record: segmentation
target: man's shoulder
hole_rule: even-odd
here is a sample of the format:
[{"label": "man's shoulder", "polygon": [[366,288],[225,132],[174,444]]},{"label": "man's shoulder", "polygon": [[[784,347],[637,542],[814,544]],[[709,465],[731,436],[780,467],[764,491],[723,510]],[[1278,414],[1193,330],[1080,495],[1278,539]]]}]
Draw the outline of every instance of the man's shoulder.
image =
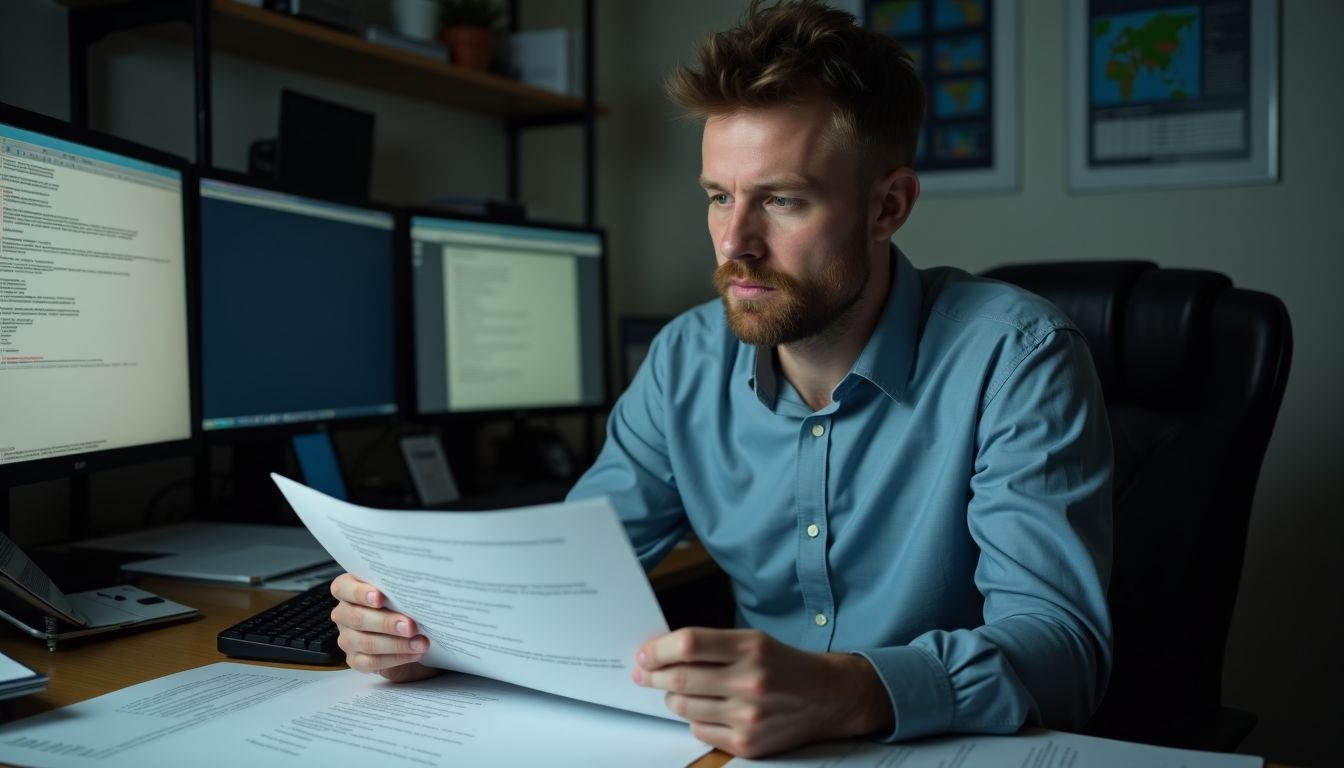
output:
[{"label": "man's shoulder", "polygon": [[658,335],[658,344],[665,354],[701,354],[709,350],[721,348],[730,339],[735,340],[728,329],[721,300],[715,299],[693,307],[671,319]]},{"label": "man's shoulder", "polygon": [[1034,344],[1053,332],[1063,329],[1077,330],[1074,324],[1062,311],[1046,300],[1019,287],[1000,281],[973,275],[959,269],[947,267],[918,270],[921,279],[926,330],[937,327],[940,331],[964,334],[1017,337],[1025,343]]}]

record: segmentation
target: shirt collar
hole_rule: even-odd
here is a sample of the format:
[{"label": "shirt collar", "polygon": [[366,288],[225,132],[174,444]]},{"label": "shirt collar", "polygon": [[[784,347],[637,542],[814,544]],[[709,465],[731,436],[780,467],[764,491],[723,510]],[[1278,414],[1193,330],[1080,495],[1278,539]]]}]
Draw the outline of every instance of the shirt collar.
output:
[{"label": "shirt collar", "polygon": [[[918,323],[922,307],[922,292],[919,274],[899,249],[891,245],[891,283],[884,309],[872,334],[850,371],[833,392],[833,399],[838,400],[853,386],[853,377],[858,376],[870,381],[892,400],[898,401],[913,365],[916,349]],[[753,359],[747,383],[766,407],[774,410],[780,392],[772,347],[752,346]]]},{"label": "shirt collar", "polygon": [[[864,378],[871,382],[892,400],[899,402],[913,366],[917,350],[919,320],[922,310],[922,283],[918,272],[900,250],[893,245],[891,249],[891,284],[885,306],[872,335],[852,367],[850,375]],[[850,377],[846,377],[837,388],[837,395],[847,387]]]},{"label": "shirt collar", "polygon": [[778,381],[774,366],[773,348],[764,346],[754,345],[752,349],[753,361],[751,368],[753,372],[748,381],[748,385],[753,388],[759,400],[769,409],[774,410],[778,395]]}]

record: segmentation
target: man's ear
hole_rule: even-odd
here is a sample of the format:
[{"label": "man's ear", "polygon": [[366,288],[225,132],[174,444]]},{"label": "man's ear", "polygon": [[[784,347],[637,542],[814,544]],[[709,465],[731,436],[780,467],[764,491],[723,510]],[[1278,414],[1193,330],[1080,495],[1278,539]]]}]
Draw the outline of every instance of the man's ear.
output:
[{"label": "man's ear", "polygon": [[870,241],[888,241],[908,218],[919,195],[920,187],[918,178],[914,171],[906,166],[888,171],[874,180],[870,192]]}]

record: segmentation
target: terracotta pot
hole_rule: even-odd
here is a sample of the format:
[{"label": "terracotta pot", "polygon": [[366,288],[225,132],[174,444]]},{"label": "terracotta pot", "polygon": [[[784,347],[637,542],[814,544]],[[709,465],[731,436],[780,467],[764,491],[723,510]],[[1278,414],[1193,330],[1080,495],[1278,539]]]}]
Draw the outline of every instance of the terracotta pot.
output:
[{"label": "terracotta pot", "polygon": [[482,70],[488,70],[495,48],[497,39],[493,30],[485,27],[465,25],[448,26],[442,30],[442,39],[449,46],[452,63],[467,68]]}]

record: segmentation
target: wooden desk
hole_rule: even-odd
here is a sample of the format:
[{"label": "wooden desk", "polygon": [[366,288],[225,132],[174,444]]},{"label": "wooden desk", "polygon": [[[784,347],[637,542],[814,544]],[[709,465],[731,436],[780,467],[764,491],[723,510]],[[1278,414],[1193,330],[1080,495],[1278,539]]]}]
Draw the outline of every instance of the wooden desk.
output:
[{"label": "wooden desk", "polygon": [[[48,688],[43,693],[0,702],[0,720],[8,721],[58,708],[158,677],[229,659],[216,650],[217,632],[289,597],[292,593],[146,579],[145,588],[201,610],[202,617],[188,622],[118,634],[72,641],[61,645],[56,652],[48,652],[43,642],[22,634],[6,623],[0,625],[0,650],[50,678]],[[689,548],[674,550],[650,576],[656,590],[682,585],[694,577],[712,572],[714,566],[698,543]],[[731,757],[717,750],[694,763],[692,768],[721,768]],[[335,669],[263,662],[232,660],[244,663],[300,669]],[[1265,768],[1287,768],[1269,762]]]}]

